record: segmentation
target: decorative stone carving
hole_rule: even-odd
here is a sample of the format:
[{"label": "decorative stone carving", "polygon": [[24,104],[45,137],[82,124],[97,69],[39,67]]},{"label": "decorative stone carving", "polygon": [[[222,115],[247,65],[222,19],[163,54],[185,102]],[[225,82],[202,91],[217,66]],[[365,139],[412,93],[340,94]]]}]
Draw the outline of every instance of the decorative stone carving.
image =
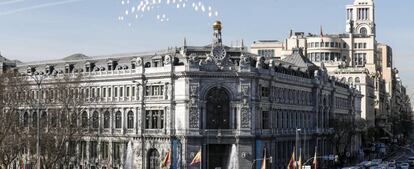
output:
[{"label": "decorative stone carving", "polygon": [[243,107],[241,110],[241,128],[250,128],[250,119],[249,108],[247,107]]},{"label": "decorative stone carving", "polygon": [[193,128],[199,128],[199,114],[197,110],[197,107],[190,107],[189,114],[189,124],[190,126],[188,127]]},{"label": "decorative stone carving", "polygon": [[263,67],[265,63],[264,64],[265,58],[263,57],[257,57],[256,68],[263,68]]},{"label": "decorative stone carving", "polygon": [[243,85],[242,84],[241,89],[242,96],[249,96],[249,85]]},{"label": "decorative stone carving", "polygon": [[142,66],[143,61],[142,58],[140,58],[140,57],[136,59],[136,66]]},{"label": "decorative stone carving", "polygon": [[172,56],[168,55],[165,56],[164,65],[170,65],[172,60]]},{"label": "decorative stone carving", "polygon": [[192,97],[196,97],[198,94],[198,85],[191,85],[190,88],[190,96]]}]

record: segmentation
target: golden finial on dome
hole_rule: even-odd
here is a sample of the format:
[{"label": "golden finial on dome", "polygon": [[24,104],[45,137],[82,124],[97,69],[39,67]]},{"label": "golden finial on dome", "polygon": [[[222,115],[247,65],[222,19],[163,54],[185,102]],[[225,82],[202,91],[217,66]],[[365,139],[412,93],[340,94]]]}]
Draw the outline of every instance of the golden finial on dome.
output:
[{"label": "golden finial on dome", "polygon": [[213,25],[213,29],[216,30],[221,30],[222,29],[221,22],[219,21],[215,21]]}]

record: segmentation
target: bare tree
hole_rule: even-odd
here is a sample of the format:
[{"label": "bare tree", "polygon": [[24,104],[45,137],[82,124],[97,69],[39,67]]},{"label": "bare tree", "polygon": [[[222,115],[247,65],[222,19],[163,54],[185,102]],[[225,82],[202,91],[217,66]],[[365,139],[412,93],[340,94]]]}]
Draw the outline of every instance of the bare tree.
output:
[{"label": "bare tree", "polygon": [[27,84],[26,77],[21,76],[17,73],[13,72],[6,72],[0,75],[0,141],[0,168],[7,168],[20,157],[25,147],[24,144],[27,140],[27,136],[24,129],[24,122],[20,120],[20,116],[19,111],[24,102],[24,92],[27,88]]}]

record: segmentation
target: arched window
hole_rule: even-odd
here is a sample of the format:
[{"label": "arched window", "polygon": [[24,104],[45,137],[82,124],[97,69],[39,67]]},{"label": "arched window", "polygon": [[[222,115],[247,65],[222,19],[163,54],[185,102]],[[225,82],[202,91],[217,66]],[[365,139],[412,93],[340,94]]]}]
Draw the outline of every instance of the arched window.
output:
[{"label": "arched window", "polygon": [[42,113],[41,120],[45,120],[39,124],[41,124],[41,127],[46,127],[47,125],[47,112],[43,111]]},{"label": "arched window", "polygon": [[341,80],[342,83],[346,83],[346,78],[344,76]]},{"label": "arched window", "polygon": [[32,115],[32,125],[33,127],[37,127],[37,112],[33,112]]},{"label": "arched window", "polygon": [[151,63],[150,62],[146,62],[144,66],[146,68],[150,68],[151,67]]},{"label": "arched window", "polygon": [[351,84],[353,84],[353,78],[351,77],[348,78],[348,83]]},{"label": "arched window", "polygon": [[367,35],[367,29],[364,27],[363,26],[360,30],[360,34],[365,35]]},{"label": "arched window", "polygon": [[360,78],[358,77],[355,78],[355,82],[356,84],[360,83]]},{"label": "arched window", "polygon": [[130,129],[134,128],[134,115],[132,111],[129,111],[127,117],[128,118],[127,123],[127,128]]},{"label": "arched window", "polygon": [[115,115],[115,128],[122,128],[122,115],[120,111],[117,111]]},{"label": "arched window", "polygon": [[94,111],[92,117],[92,127],[95,129],[99,128],[99,116],[97,111]]},{"label": "arched window", "polygon": [[55,128],[56,126],[57,128],[57,115],[54,111],[54,113],[52,113],[51,117],[52,115],[50,123],[51,127]]},{"label": "arched window", "polygon": [[24,127],[28,127],[29,117],[28,112],[25,112],[23,116],[23,125]]},{"label": "arched window", "polygon": [[104,115],[104,127],[105,129],[110,128],[110,115],[109,111],[106,111]]},{"label": "arched window", "polygon": [[151,149],[148,153],[148,169],[158,169],[160,165],[160,164],[159,157],[160,159],[158,151],[155,149]]},{"label": "arched window", "polygon": [[81,124],[82,128],[87,128],[88,124],[88,115],[86,111],[85,110],[82,114],[82,119]]}]

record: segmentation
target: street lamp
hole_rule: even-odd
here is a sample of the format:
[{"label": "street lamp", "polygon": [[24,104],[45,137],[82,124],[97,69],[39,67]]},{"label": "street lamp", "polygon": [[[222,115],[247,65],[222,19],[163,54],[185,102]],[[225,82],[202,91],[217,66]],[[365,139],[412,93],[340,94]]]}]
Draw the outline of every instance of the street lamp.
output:
[{"label": "street lamp", "polygon": [[42,72],[37,72],[31,71],[29,75],[33,79],[36,84],[38,91],[41,95],[42,96],[37,95],[37,113],[38,113],[36,118],[37,122],[37,126],[36,143],[36,149],[37,165],[37,169],[41,169],[40,161],[40,126],[41,106],[41,102],[40,100],[43,96],[42,85],[41,87],[43,80],[48,76]]}]

